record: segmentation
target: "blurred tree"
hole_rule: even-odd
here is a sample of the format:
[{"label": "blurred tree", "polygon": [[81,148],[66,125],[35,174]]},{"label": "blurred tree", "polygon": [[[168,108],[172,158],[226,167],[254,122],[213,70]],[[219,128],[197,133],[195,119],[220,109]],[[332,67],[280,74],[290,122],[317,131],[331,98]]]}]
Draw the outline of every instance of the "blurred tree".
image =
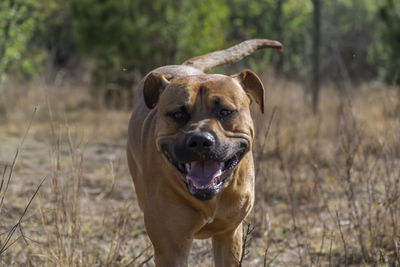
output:
[{"label": "blurred tree", "polygon": [[95,0],[71,0],[70,4],[74,37],[79,48],[83,55],[94,61],[94,79],[98,85],[105,86],[110,90],[122,88],[128,88],[148,71],[162,65],[178,63],[190,57],[221,48],[224,44],[225,36],[223,30],[227,15],[227,9],[223,1],[212,0],[198,1],[175,1],[159,0],[150,2],[145,0],[126,0],[122,1],[106,0],[99,1]]},{"label": "blurred tree", "polygon": [[[45,77],[48,83],[55,82],[59,73],[64,73],[64,69],[68,69],[68,78],[81,78],[83,69],[78,66],[82,63],[79,60],[79,54],[74,40],[72,34],[72,23],[73,19],[69,11],[69,2],[62,0],[52,0],[51,2],[54,6],[54,7],[51,13],[40,25],[40,34],[36,34],[33,40],[35,42],[46,50],[47,55],[45,68]],[[69,83],[72,79],[68,79]]]},{"label": "blurred tree", "polygon": [[4,83],[9,73],[15,77],[25,80],[29,79],[43,69],[44,63],[47,56],[46,50],[43,46],[43,42],[39,41],[45,28],[45,22],[53,13],[58,7],[57,1],[45,0],[1,0],[0,3],[0,111],[7,116],[8,104],[4,96]]},{"label": "blurred tree", "polygon": [[388,69],[386,73],[386,77],[389,83],[394,83],[400,85],[400,5],[399,1],[390,0],[386,0],[380,11],[380,15],[383,20],[385,24],[384,36],[384,40],[388,46],[388,54],[389,64]]},{"label": "blurred tree", "polygon": [[176,34],[177,49],[175,58],[175,62],[179,63],[191,57],[196,56],[219,49],[224,48],[227,36],[228,20],[229,11],[224,1],[212,0],[205,0],[201,1],[182,1],[180,8],[178,9],[177,18],[174,31]]},{"label": "blurred tree", "polygon": [[220,30],[227,12],[225,5],[215,0],[208,0],[199,2],[181,1],[174,2],[163,0],[155,1],[151,3],[144,0],[128,0],[122,1],[104,0],[100,2],[96,0],[71,0],[71,10],[73,21],[74,36],[81,51],[97,60],[105,70],[117,67],[129,69],[136,69],[143,73],[147,72],[157,66],[175,63],[188,57],[207,52],[221,47],[225,36]]},{"label": "blurred tree", "polygon": [[[313,0],[231,0],[177,1],[159,0],[150,1],[140,0],[0,0],[0,82],[9,74],[26,79],[45,68],[52,81],[60,69],[67,68],[69,72],[82,72],[79,65],[91,72],[95,87],[113,89],[128,88],[148,71],[158,66],[179,63],[188,58],[222,48],[250,38],[267,38],[280,40],[285,46],[284,54],[269,50],[262,51],[240,63],[259,71],[264,71],[271,65],[288,78],[301,79],[309,88],[311,84],[313,45]],[[386,71],[392,81],[397,76],[399,52],[399,10],[397,0],[376,1],[372,0],[326,0],[321,15],[321,50],[320,63],[321,83],[324,79],[351,82],[357,79],[376,78]],[[390,66],[384,65],[390,58]]]},{"label": "blurred tree", "polygon": [[298,1],[286,1],[282,4],[284,25],[283,40],[285,46],[284,57],[285,61],[283,67],[283,71],[290,77],[294,77],[304,79],[309,76],[311,69],[312,41],[312,18],[313,6],[311,0],[300,0]]},{"label": "blurred tree", "polygon": [[254,56],[247,59],[247,64],[257,71],[264,71],[271,65],[279,70],[279,72],[289,77],[299,78],[300,77],[306,77],[310,71],[310,61],[312,39],[311,30],[311,17],[313,9],[312,3],[308,0],[300,0],[296,1],[290,0],[266,0],[258,1],[252,0],[248,1],[242,0],[228,0],[228,4],[230,9],[230,25],[228,37],[232,43],[252,38],[266,38],[279,40],[284,44],[285,50],[282,54],[269,50],[258,52],[262,56],[258,58]]},{"label": "blurred tree", "polygon": [[2,0],[0,3],[0,82],[4,82],[7,73],[13,73],[19,75],[29,76],[36,73],[41,69],[43,61],[46,55],[36,44],[33,40],[34,35],[40,31],[44,21],[52,12],[55,7],[54,1],[46,0]]},{"label": "blurred tree", "polygon": [[[229,27],[227,28],[229,45],[248,39],[257,38],[263,38],[276,39],[278,37],[274,28],[274,23],[277,19],[271,15],[275,12],[276,5],[274,0],[266,0],[258,1],[252,0],[248,1],[242,0],[227,0],[227,4],[229,8]],[[253,57],[246,58],[241,64],[245,65],[249,65],[256,71],[262,71],[272,64],[271,61],[271,51],[267,50],[261,52],[257,52]]]},{"label": "blurred tree", "polygon": [[[137,1],[128,0],[122,1],[105,0],[101,1],[93,0],[71,0],[70,8],[74,38],[81,53],[88,59],[93,59],[94,66],[90,67],[94,70],[94,79],[99,86],[114,81],[121,84],[125,80],[129,84],[129,78],[134,70],[142,72],[164,62],[174,50],[173,44],[169,40],[168,32],[171,31],[167,15],[170,11],[167,1],[157,1],[153,3],[141,0]],[[165,27],[163,33],[160,33],[161,27]]]},{"label": "blurred tree", "polygon": [[378,14],[381,2],[373,0],[338,0],[334,1],[324,1],[323,20],[322,31],[324,34],[322,41],[323,48],[322,52],[321,73],[323,77],[338,81],[352,82],[361,79],[376,77],[378,74],[378,69],[384,62],[386,52],[383,45],[381,36],[382,31]]}]

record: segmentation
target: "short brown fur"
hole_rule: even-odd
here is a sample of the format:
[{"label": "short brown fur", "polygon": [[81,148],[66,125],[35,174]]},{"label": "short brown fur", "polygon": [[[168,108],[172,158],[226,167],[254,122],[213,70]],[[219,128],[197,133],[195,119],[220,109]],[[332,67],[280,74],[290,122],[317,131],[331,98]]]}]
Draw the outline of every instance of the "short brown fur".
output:
[{"label": "short brown fur", "polygon": [[[144,219],[147,232],[153,244],[155,253],[155,262],[157,266],[187,266],[187,260],[193,239],[212,238],[215,266],[239,266],[242,250],[242,222],[250,212],[254,201],[254,166],[251,146],[254,136],[253,123],[249,108],[251,102],[249,94],[263,111],[264,88],[260,80],[253,72],[246,70],[237,75],[229,76],[214,74],[206,74],[202,71],[217,65],[241,59],[224,51],[217,51],[226,59],[206,65],[208,55],[189,60],[190,64],[184,65],[160,67],[147,75],[138,86],[135,107],[129,124],[127,152],[128,164],[133,180],[139,204],[144,213]],[[211,133],[228,150],[236,145],[239,139],[249,144],[244,155],[219,193],[210,200],[199,200],[189,193],[181,174],[169,161],[161,149],[163,145],[173,145],[180,140],[184,134],[191,131]],[[184,105],[191,118],[182,125],[174,122],[165,114]],[[214,116],[213,109],[216,104],[225,106],[237,112],[227,119],[222,120]],[[258,43],[264,40],[245,41],[252,47],[264,48],[265,45],[252,46],[253,42]],[[241,58],[255,50],[253,48],[241,52]],[[278,42],[273,42],[275,48],[282,48]],[[197,68],[189,66],[202,66]],[[228,51],[234,51],[234,47]],[[238,45],[240,50],[243,46]]]}]

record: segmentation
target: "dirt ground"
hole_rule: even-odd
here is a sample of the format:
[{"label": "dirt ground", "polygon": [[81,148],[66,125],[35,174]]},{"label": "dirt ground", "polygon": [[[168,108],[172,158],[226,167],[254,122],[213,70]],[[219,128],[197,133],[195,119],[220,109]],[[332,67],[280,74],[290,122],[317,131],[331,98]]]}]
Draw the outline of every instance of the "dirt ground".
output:
[{"label": "dirt ground", "polygon": [[[347,93],[328,85],[322,90],[319,115],[312,114],[309,98],[300,85],[276,79],[266,75],[263,79],[267,89],[266,112],[262,117],[255,108],[254,115],[257,127],[257,139],[254,153],[257,161],[256,204],[245,226],[248,231],[244,266],[400,266],[400,121],[398,88],[375,83],[361,85]],[[151,244],[147,236],[126,163],[125,148],[130,111],[110,109],[94,104],[89,89],[38,85],[26,87],[10,83],[0,99],[0,167],[3,183],[0,192],[0,264],[6,266],[153,266]],[[190,266],[213,266],[210,240],[195,241],[190,258]],[[46,179],[25,214],[24,211],[42,180]],[[17,161],[13,162],[17,150]],[[272,118],[271,128],[267,130]]]}]

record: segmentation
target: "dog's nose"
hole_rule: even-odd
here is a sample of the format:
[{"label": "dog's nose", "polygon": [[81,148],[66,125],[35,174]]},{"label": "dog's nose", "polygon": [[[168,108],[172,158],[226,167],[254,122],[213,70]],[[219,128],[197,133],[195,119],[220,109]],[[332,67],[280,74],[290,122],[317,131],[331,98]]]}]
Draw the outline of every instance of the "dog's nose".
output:
[{"label": "dog's nose", "polygon": [[186,136],[186,140],[185,145],[186,143],[186,148],[193,150],[199,150],[201,151],[211,149],[215,144],[215,138],[211,133],[207,132],[197,132],[195,133],[191,133]]}]

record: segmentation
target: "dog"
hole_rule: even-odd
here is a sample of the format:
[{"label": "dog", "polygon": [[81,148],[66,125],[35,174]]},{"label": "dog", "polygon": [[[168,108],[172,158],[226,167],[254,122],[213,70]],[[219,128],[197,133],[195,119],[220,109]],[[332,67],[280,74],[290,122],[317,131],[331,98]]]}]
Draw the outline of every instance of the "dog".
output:
[{"label": "dog", "polygon": [[283,49],[280,42],[264,39],[251,39],[243,42],[228,49],[214,52],[190,59],[179,65],[163,66],[148,73],[140,83],[136,92],[134,109],[129,123],[127,149],[127,160],[134,185],[139,205],[144,214],[144,221],[147,233],[154,247],[154,258],[156,266],[186,266],[193,239],[201,239],[212,238],[213,251],[215,266],[238,266],[242,255],[242,222],[251,211],[254,201],[254,185],[255,175],[252,151],[254,128],[249,106],[253,100],[264,112],[264,87],[256,74],[249,70],[230,76],[218,74],[205,74],[212,68],[237,61],[259,49],[266,48]]}]

